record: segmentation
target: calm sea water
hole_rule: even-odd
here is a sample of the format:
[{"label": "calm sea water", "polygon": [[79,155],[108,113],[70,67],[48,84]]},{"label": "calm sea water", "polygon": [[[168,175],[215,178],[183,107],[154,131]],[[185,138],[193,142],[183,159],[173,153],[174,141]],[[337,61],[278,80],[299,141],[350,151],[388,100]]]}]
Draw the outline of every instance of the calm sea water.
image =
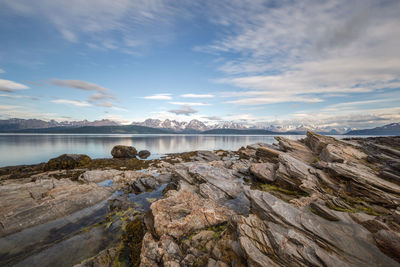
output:
[{"label": "calm sea water", "polygon": [[[270,144],[274,142],[274,136],[269,135],[259,136],[242,136],[229,135],[223,136],[219,135],[215,136],[207,135],[135,135],[125,134],[121,135],[111,134],[35,134],[0,134],[0,167],[25,164],[33,164],[47,161],[51,158],[56,157],[65,153],[77,153],[86,154],[93,158],[106,158],[111,157],[110,151],[112,147],[119,144],[133,146],[139,150],[146,149],[152,153],[152,159],[168,153],[183,152],[197,150],[213,150],[217,149],[232,150],[236,150],[243,146],[255,143],[261,142]],[[293,139],[303,138],[303,135],[286,135],[284,136]],[[336,138],[341,138],[344,136],[336,136]]]}]

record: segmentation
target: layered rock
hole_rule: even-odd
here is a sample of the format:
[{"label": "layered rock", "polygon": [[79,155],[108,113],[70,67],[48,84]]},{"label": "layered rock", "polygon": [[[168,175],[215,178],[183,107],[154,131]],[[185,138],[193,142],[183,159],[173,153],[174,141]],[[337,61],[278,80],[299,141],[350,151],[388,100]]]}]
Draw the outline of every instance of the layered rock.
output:
[{"label": "layered rock", "polygon": [[0,236],[2,236],[39,224],[70,214],[74,212],[93,205],[111,195],[111,191],[104,188],[93,183],[89,184],[80,184],[69,179],[52,179],[37,179],[36,181],[22,184],[12,184],[0,186],[0,193],[1,197],[0,206],[1,213],[0,218]]}]

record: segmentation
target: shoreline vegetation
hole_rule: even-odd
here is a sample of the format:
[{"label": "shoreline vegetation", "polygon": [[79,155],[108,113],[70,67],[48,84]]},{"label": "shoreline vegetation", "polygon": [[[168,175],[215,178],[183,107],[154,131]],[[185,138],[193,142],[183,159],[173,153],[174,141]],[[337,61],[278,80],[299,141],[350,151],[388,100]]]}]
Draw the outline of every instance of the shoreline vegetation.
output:
[{"label": "shoreline vegetation", "polygon": [[[111,153],[114,158],[92,159],[86,155],[65,154],[41,164],[0,167],[0,265],[75,266],[294,266],[400,266],[400,137],[348,138],[341,140],[308,131],[306,137],[296,141],[280,136],[275,136],[276,144],[251,144],[236,151],[218,150],[168,154],[158,159],[146,160],[151,151],[136,151],[135,147],[115,146]],[[104,131],[112,129],[108,126],[101,126]]]}]

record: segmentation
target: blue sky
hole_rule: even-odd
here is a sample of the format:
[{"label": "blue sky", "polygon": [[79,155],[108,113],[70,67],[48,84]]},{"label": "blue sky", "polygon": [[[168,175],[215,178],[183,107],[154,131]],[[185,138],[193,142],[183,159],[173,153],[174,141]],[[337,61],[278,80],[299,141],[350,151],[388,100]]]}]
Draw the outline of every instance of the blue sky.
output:
[{"label": "blue sky", "polygon": [[288,124],[304,124],[334,127],[370,127],[400,121],[400,2],[363,0],[301,1],[224,0],[218,1],[108,0],[3,0],[0,5],[0,118],[31,118],[65,120],[87,120],[110,119],[125,123],[152,118],[185,120],[198,119],[205,122],[232,121],[247,123]]}]

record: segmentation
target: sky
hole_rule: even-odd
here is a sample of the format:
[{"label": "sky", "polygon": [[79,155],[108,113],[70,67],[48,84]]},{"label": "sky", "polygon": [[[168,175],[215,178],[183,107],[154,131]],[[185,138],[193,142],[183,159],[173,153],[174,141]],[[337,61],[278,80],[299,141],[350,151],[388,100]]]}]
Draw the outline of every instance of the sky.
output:
[{"label": "sky", "polygon": [[173,1],[153,0],[1,0],[0,5],[0,119],[19,118],[55,119],[59,121],[111,119],[125,124],[150,118],[188,120],[197,119],[207,123],[230,121],[252,124],[262,122],[275,125],[317,125],[323,127],[342,127],[367,128],[400,121],[400,0],[336,0],[322,1],[204,0],[200,1],[178,0]]}]

